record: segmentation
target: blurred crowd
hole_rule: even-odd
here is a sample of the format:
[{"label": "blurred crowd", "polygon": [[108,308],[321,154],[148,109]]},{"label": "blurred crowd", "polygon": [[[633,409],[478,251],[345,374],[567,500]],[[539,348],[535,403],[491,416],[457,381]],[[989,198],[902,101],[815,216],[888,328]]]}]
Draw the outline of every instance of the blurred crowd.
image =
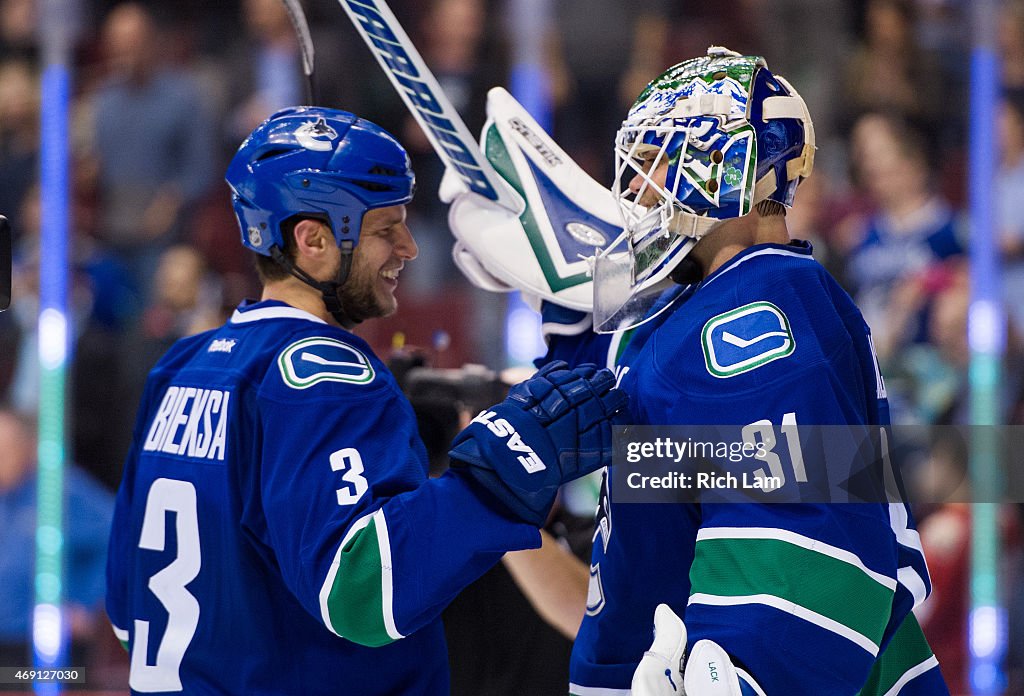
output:
[{"label": "blurred crowd", "polygon": [[[802,92],[814,117],[819,147],[815,174],[802,187],[789,217],[793,236],[813,240],[816,255],[852,294],[871,326],[895,421],[924,425],[969,424],[967,327],[970,238],[966,207],[970,3],[966,0],[551,0],[549,29],[540,42],[554,137],[595,179],[610,183],[614,130],[647,80],[682,58],[700,55],[710,43],[761,55]],[[73,195],[72,227],[74,359],[69,392],[71,453],[81,470],[109,492],[117,486],[145,373],[173,340],[222,323],[240,300],[257,292],[255,276],[240,243],[222,171],[244,135],[276,109],[308,100],[297,41],[281,0],[84,1],[76,20],[71,128]],[[501,368],[505,360],[498,323],[504,300],[470,288],[450,261],[445,209],[436,196],[442,166],[334,0],[306,1],[316,51],[316,96],[320,104],[355,111],[394,132],[413,155],[419,193],[409,212],[422,255],[403,276],[399,313],[363,333],[384,356],[395,346],[422,345],[436,367],[454,367],[470,361]],[[39,403],[35,345],[39,249],[40,44],[36,0],[0,0],[0,212],[10,218],[15,234],[15,290],[12,310],[0,315],[0,395],[8,413],[33,413]],[[1006,0],[999,23],[998,49],[1002,61],[994,219],[1003,266],[1002,286],[1008,314],[1001,422],[1024,425],[1024,218],[1015,209],[1024,196],[1024,0]],[[487,88],[508,83],[516,39],[508,10],[514,0],[391,0],[392,7],[472,130],[482,126]],[[951,503],[922,511],[921,533],[931,555],[936,594],[924,622],[954,689],[963,690],[970,515]],[[1018,509],[1008,508],[1005,526],[1006,585],[1024,583],[1016,557]],[[1012,678],[1018,681],[1024,647],[1011,650]],[[19,488],[0,475],[0,505]],[[1011,606],[1011,623],[1024,623],[1024,608]]]}]

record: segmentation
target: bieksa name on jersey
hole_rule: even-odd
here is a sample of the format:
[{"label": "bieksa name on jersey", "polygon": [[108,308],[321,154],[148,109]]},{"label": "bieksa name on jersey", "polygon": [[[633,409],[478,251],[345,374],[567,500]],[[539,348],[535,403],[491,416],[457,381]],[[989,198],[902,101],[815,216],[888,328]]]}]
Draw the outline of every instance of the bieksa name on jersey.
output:
[{"label": "bieksa name on jersey", "polygon": [[151,423],[143,447],[144,451],[154,451],[193,458],[224,461],[230,392],[223,390],[172,386],[167,389]]}]

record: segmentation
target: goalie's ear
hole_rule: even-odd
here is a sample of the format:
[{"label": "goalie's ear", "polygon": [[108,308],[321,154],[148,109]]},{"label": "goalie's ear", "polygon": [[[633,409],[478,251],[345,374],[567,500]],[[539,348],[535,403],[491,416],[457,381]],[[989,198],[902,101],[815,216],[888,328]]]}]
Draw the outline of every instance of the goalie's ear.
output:
[{"label": "goalie's ear", "polygon": [[603,249],[620,235],[619,212],[611,191],[591,178],[552,140],[521,105],[503,88],[494,88],[488,93],[487,118],[481,136],[481,148],[500,176],[525,199],[526,208],[519,216],[481,197],[459,190],[456,178],[446,175],[438,192],[443,202],[451,202],[449,225],[458,242],[486,273],[503,284],[571,309],[591,312],[593,303],[589,258]]}]

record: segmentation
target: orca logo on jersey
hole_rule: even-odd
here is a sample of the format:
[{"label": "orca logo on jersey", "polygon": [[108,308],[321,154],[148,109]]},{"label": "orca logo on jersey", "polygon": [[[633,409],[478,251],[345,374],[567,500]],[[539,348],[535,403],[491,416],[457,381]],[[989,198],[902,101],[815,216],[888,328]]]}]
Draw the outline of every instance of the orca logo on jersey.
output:
[{"label": "orca logo on jersey", "polygon": [[353,384],[368,384],[375,379],[375,371],[367,356],[357,349],[339,340],[325,337],[313,337],[300,340],[287,347],[281,354],[278,361],[283,380],[292,389],[305,389],[326,381],[342,382]]},{"label": "orca logo on jersey", "polygon": [[152,421],[143,445],[143,451],[156,451],[193,458],[224,461],[225,453],[230,391],[189,387],[172,386],[167,389]]},{"label": "orca logo on jersey", "polygon": [[702,345],[707,369],[710,374],[719,378],[728,378],[756,369],[772,361],[789,356],[795,351],[795,342],[788,318],[778,307],[766,300],[751,303],[713,317],[705,325],[702,331]]},{"label": "orca logo on jersey", "polygon": [[472,422],[484,424],[493,435],[502,438],[508,438],[506,444],[508,448],[514,452],[524,452],[517,459],[527,472],[532,474],[546,469],[545,465],[536,454],[532,448],[524,442],[519,434],[507,419],[495,419],[496,415],[493,411],[483,411],[474,418]]}]

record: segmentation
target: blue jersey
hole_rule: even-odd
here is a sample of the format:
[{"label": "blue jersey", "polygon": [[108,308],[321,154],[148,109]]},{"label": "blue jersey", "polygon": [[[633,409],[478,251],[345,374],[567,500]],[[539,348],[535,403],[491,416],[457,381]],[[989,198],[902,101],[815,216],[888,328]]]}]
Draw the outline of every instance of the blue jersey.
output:
[{"label": "blue jersey", "polygon": [[[917,532],[905,504],[648,504],[616,502],[616,490],[606,474],[598,510],[587,611],[571,655],[571,692],[579,696],[628,696],[632,675],[650,642],[656,604],[667,603],[686,623],[689,645],[706,638],[718,642],[767,694],[946,694],[936,661],[909,611],[929,593],[930,583]],[[662,299],[673,305],[637,329],[619,358],[620,386],[630,394],[631,422],[644,425],[753,425],[773,431],[774,453],[786,462],[786,425],[888,425],[888,409],[867,326],[853,302],[811,256],[809,245],[759,245],[745,250],[696,286],[676,289]],[[551,352],[603,363],[616,344],[590,336],[574,342],[554,340]],[[816,475],[815,462],[805,462],[808,477]]]},{"label": "blue jersey", "polygon": [[117,501],[108,561],[107,609],[117,635],[131,651],[131,692],[210,694],[447,694],[447,657],[439,614],[460,589],[478,577],[506,551],[539,546],[538,530],[503,517],[484,505],[472,483],[455,471],[428,481],[426,459],[412,409],[389,372],[364,341],[309,314],[275,301],[241,306],[223,328],[178,341],[153,370],[146,385]]}]

